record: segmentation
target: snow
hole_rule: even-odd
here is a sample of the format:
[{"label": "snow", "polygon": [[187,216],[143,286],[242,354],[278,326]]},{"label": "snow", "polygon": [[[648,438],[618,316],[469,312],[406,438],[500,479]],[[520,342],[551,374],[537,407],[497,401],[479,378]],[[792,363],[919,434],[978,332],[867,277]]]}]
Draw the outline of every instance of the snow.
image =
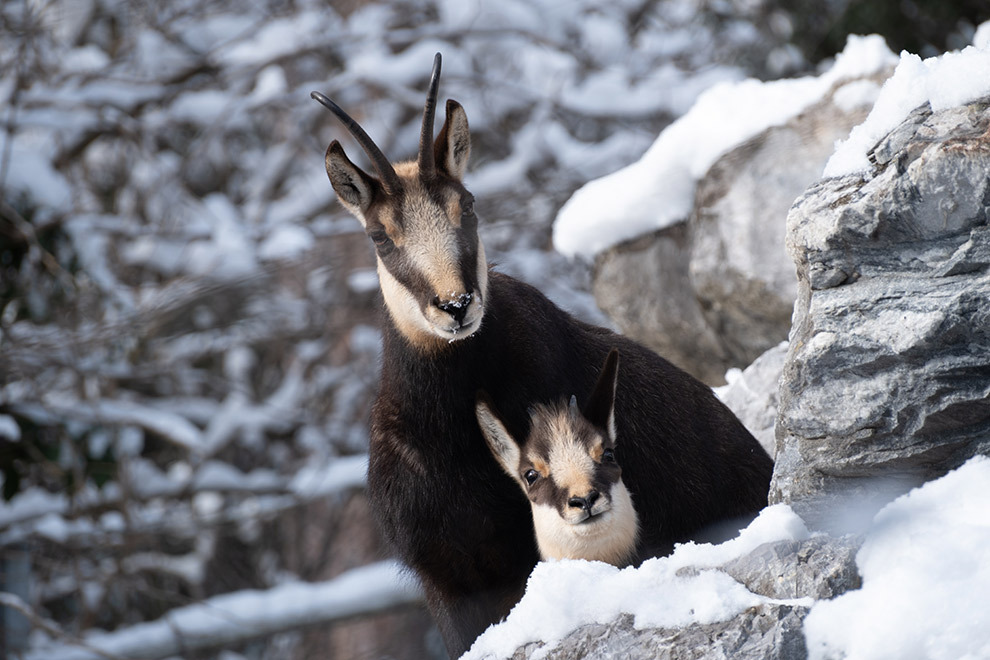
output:
[{"label": "snow", "polygon": [[101,423],[136,425],[154,432],[176,445],[194,452],[201,451],[203,444],[203,437],[199,429],[182,416],[169,411],[156,409],[133,401],[106,399],[92,403],[77,401],[62,397],[50,397],[46,403],[48,410],[64,417]]},{"label": "snow", "polygon": [[852,660],[948,660],[990,658],[990,528],[990,458],[978,456],[945,477],[928,483],[889,504],[878,513],[856,560],[863,582],[862,589],[841,595],[834,600],[818,602],[806,619],[805,630],[811,660],[843,657]]},{"label": "snow", "polygon": [[843,52],[838,55],[833,66],[820,76],[764,82],[754,79],[716,84],[702,94],[687,113],[664,130],[640,160],[616,172],[588,183],[578,190],[560,210],[553,228],[553,246],[567,257],[582,256],[588,258],[618,243],[686,220],[693,206],[696,183],[721,155],[767,128],[783,124],[823,97],[839,82],[874,75],[892,66],[897,60],[880,37],[873,35],[864,37],[850,36]]},{"label": "snow", "polygon": [[313,241],[313,236],[306,228],[297,225],[283,224],[277,226],[272,232],[260,245],[258,249],[258,258],[262,260],[288,260],[295,259],[312,247]]},{"label": "snow", "polygon": [[19,134],[12,140],[6,132],[0,134],[0,154],[10,148],[9,162],[17,165],[6,169],[5,189],[4,194],[14,199],[21,195],[27,197],[33,204],[41,207],[50,212],[63,212],[71,206],[72,191],[64,176],[55,169],[51,162],[55,147],[51,139],[37,133]]},{"label": "snow", "polygon": [[[751,607],[770,602],[809,604],[806,600],[777,601],[755,594],[715,567],[748,553],[760,545],[776,541],[806,539],[810,534],[798,516],[785,504],[766,508],[737,538],[719,545],[687,543],[677,546],[671,556],[647,560],[639,567],[620,569],[604,563],[579,560],[544,561],[537,565],[528,581],[526,593],[504,622],[493,626],[480,636],[462,660],[510,657],[519,646],[538,641],[546,642],[544,648],[533,655],[534,660],[546,654],[552,646],[577,627],[591,623],[609,623],[624,613],[633,615],[636,628],[682,626],[691,624],[724,621]],[[686,567],[695,567],[699,572],[681,573]]]},{"label": "snow", "polygon": [[[221,47],[214,55],[219,64],[231,66],[247,66],[264,64],[295,52],[308,45],[317,46],[326,39],[328,34],[334,34],[342,28],[332,10],[325,11],[307,10],[288,17],[269,20],[252,36]],[[224,28],[230,29],[232,23],[220,22],[213,27],[218,35],[231,36]],[[193,38],[209,44],[204,34],[196,31]]]},{"label": "snow", "polygon": [[253,274],[257,268],[254,243],[250,238],[238,210],[225,195],[215,193],[203,198],[202,219],[212,223],[212,235],[209,239],[191,242],[186,252],[187,268],[188,272],[199,275],[211,274],[217,277],[233,279]]},{"label": "snow", "polygon": [[82,73],[99,71],[109,65],[110,59],[106,53],[95,45],[90,44],[77,48],[73,49],[67,53],[63,65],[67,71],[74,73]]},{"label": "snow", "polygon": [[368,459],[367,455],[335,458],[325,465],[308,465],[297,473],[290,484],[290,489],[297,494],[314,497],[336,493],[346,489],[363,487],[366,482]]},{"label": "snow", "polygon": [[271,65],[266,67],[258,74],[258,78],[254,88],[248,96],[248,100],[251,105],[261,105],[278,97],[284,94],[288,91],[288,86],[283,68],[277,65]]},{"label": "snow", "polygon": [[220,90],[202,90],[189,92],[180,95],[172,104],[170,108],[170,116],[176,120],[188,122],[194,124],[211,124],[215,122],[225,113],[233,111],[230,94]]},{"label": "snow", "polygon": [[0,439],[1,439],[13,442],[18,442],[21,438],[20,428],[17,424],[13,417],[4,414],[0,414]]},{"label": "snow", "polygon": [[982,50],[990,50],[990,20],[978,26],[973,38],[973,46]]},{"label": "snow", "polygon": [[863,172],[871,168],[868,156],[869,150],[898,125],[915,109],[927,103],[933,111],[957,106],[990,95],[990,37],[990,21],[982,25],[973,42],[980,45],[970,46],[958,52],[952,52],[923,60],[918,55],[903,52],[892,76],[885,83],[866,121],[853,129],[848,139],[840,143],[825,167],[824,176],[835,177]]}]

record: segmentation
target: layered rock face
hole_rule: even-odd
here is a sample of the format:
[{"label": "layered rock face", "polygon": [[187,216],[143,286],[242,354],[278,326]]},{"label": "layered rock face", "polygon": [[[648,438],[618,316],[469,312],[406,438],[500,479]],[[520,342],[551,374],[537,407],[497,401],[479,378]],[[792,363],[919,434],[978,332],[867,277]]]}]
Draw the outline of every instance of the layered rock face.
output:
[{"label": "layered rock face", "polygon": [[927,105],[916,110],[871,151],[872,172],[824,180],[811,187],[793,206],[788,218],[787,247],[797,266],[798,290],[789,352],[780,387],[776,466],[770,502],[787,502],[810,526],[836,531],[853,530],[868,520],[887,500],[955,468],[972,455],[990,451],[990,150],[990,98],[979,102],[933,113]]},{"label": "layered rock face", "polygon": [[[610,249],[596,257],[593,290],[597,303],[627,335],[637,339],[708,384],[721,384],[727,368],[747,365],[787,336],[796,292],[793,265],[785,254],[784,239],[786,214],[794,199],[818,178],[837,141],[865,117],[868,106],[843,100],[834,93],[785,124],[772,127],[722,156],[698,183],[692,215],[686,221]],[[865,79],[855,84],[876,84]]]}]

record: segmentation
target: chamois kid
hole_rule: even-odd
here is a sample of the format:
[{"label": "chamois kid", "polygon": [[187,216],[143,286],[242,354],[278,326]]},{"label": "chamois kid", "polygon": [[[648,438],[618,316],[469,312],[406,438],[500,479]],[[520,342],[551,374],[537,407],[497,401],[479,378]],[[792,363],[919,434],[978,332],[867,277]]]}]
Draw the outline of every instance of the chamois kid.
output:
[{"label": "chamois kid", "polygon": [[488,268],[470,193],[462,184],[471,149],[466,112],[455,100],[446,101],[446,120],[434,142],[433,133],[440,65],[437,54],[424,110],[418,157],[392,165],[363,129],[331,100],[315,91],[313,97],[332,111],[368,155],[377,177],[370,175],[350,161],[338,141],[331,141],[325,156],[327,174],[340,202],[360,221],[374,245],[384,307],[382,372],[379,390],[371,412],[368,487],[371,506],[387,542],[420,579],[431,611],[452,657],[458,657],[486,627],[504,617],[521,596],[529,573],[539,559],[527,499],[492,457],[475,417],[475,394],[487,390],[505,428],[513,438],[526,438],[530,423],[528,406],[591,391],[601,366],[612,347],[621,350],[624,368],[618,379],[614,413],[624,480],[636,504],[640,522],[639,556],[664,553],[708,522],[754,514],[766,504],[772,463],[767,454],[709,388],[640,345],[611,331],[576,321],[531,286]]},{"label": "chamois kid", "polygon": [[636,512],[615,457],[616,440],[614,402],[619,356],[615,349],[609,353],[598,381],[583,410],[579,410],[574,395],[566,405],[563,401],[555,405],[536,404],[532,410],[529,436],[521,446],[509,434],[486,393],[480,393],[475,407],[479,424],[493,454],[507,474],[519,484],[530,501],[536,538],[541,557],[545,559],[581,559],[602,561],[623,567],[635,558],[638,524]]}]

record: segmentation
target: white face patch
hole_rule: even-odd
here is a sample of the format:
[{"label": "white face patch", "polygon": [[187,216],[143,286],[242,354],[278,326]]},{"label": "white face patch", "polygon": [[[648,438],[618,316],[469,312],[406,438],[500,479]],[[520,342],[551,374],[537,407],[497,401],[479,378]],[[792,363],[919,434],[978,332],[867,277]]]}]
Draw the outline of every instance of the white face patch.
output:
[{"label": "white face patch", "polygon": [[619,566],[627,565],[634,558],[638,537],[638,517],[627,489],[621,480],[614,484],[607,496],[612,503],[610,510],[594,517],[585,523],[575,525],[565,521],[554,506],[532,503],[533,522],[541,557],[545,559],[581,559],[606,562]]},{"label": "white face patch", "polygon": [[[549,457],[549,467],[551,478],[561,491],[568,497],[586,497],[593,489],[591,478],[596,465],[583,447],[570,443],[561,443],[553,448]],[[588,517],[589,513],[577,507],[565,507],[563,511],[564,520],[571,524],[581,523]],[[591,513],[596,515],[608,509],[607,496],[603,494],[596,501]]]},{"label": "white face patch", "polygon": [[[452,342],[468,337],[478,330],[482,321],[487,290],[487,263],[483,246],[478,237],[476,255],[475,290],[470,290],[463,277],[461,246],[459,204],[454,200],[443,205],[439,204],[428,195],[417,178],[414,163],[396,165],[396,171],[406,184],[402,212],[402,240],[395,243],[402,248],[402,268],[418,275],[414,280],[428,287],[426,291],[412,291],[390,272],[382,257],[378,258],[378,269],[384,298],[390,314],[397,327],[415,345],[436,346],[443,342]],[[458,215],[450,217],[456,209]]]}]

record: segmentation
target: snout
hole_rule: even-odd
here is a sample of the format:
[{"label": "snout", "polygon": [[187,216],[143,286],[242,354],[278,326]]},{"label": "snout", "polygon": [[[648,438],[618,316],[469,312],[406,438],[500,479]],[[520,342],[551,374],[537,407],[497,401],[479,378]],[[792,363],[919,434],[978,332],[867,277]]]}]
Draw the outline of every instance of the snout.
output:
[{"label": "snout", "polygon": [[608,497],[603,495],[595,488],[583,495],[572,495],[568,500],[564,518],[571,524],[583,524],[596,521],[597,517],[611,509],[611,503]]},{"label": "snout", "polygon": [[426,316],[433,326],[437,334],[450,341],[464,338],[475,332],[480,326],[483,310],[481,294],[471,290],[461,292],[452,292],[442,295],[434,295],[426,311]]},{"label": "snout", "polygon": [[586,512],[590,515],[594,504],[598,501],[600,495],[597,490],[593,490],[583,497],[577,496],[572,496],[568,501],[568,506],[576,509],[580,509]]},{"label": "snout", "polygon": [[461,325],[466,315],[473,297],[473,291],[469,291],[445,300],[438,296],[434,296],[433,305],[443,312],[451,316],[457,324]]}]

